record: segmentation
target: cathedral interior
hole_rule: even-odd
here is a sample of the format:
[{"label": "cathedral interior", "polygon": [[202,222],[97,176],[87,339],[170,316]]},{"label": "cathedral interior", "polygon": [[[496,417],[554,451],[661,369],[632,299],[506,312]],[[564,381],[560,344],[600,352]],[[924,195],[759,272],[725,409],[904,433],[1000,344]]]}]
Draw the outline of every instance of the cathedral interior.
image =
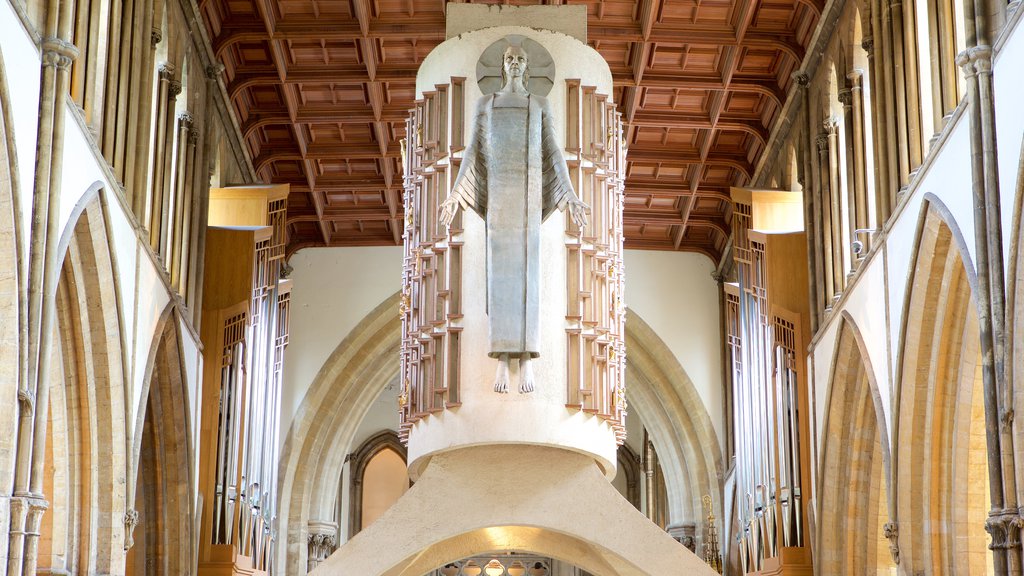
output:
[{"label": "cathedral interior", "polygon": [[[1024,396],[1024,292],[1024,10],[1017,0],[0,0],[0,575],[662,576],[708,574],[907,576],[1024,574],[1024,421],[1013,417]],[[553,147],[590,219],[584,227],[561,199],[536,225],[525,266],[542,290],[523,299],[537,308],[540,348],[513,362],[487,357],[488,324],[498,315],[491,274],[508,274],[488,243],[499,238],[482,208],[498,213],[498,196],[467,196],[447,227],[437,216],[480,147],[508,142],[479,132],[504,117],[492,93],[509,83],[500,50],[521,46],[529,95],[525,141],[539,136],[545,166]],[[494,182],[496,162],[479,160],[476,186]],[[508,393],[495,392],[494,366],[512,371]]]}]

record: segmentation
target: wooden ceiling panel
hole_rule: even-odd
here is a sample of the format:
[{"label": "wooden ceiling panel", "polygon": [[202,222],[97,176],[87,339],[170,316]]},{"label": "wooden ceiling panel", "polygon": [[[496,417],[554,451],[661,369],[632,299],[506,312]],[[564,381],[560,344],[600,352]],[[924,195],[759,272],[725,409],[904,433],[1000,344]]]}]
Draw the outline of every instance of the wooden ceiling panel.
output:
[{"label": "wooden ceiling panel", "polygon": [[[202,0],[200,10],[217,55],[225,65],[225,83],[260,178],[292,185],[289,203],[289,251],[308,246],[396,244],[401,242],[401,169],[397,143],[404,136],[406,119],[415,97],[415,73],[421,61],[444,37],[444,1],[432,0],[350,0],[342,3],[316,0]],[[609,63],[615,84],[613,96],[627,122],[626,235],[628,247],[696,251],[717,259],[728,240],[729,186],[745,184],[766,144],[769,129],[782,108],[785,92],[810,40],[823,2],[812,0],[572,0],[587,6],[590,43]],[[511,0],[511,4],[538,4],[544,0]]]}]

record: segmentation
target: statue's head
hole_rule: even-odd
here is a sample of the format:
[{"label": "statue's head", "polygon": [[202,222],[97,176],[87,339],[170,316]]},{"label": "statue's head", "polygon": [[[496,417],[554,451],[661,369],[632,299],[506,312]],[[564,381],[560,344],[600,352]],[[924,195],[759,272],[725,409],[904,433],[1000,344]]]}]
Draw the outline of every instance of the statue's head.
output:
[{"label": "statue's head", "polygon": [[520,77],[524,86],[528,83],[529,77],[527,72],[528,56],[525,50],[521,46],[511,45],[505,50],[503,57],[502,72],[502,83],[504,87],[513,78]]}]

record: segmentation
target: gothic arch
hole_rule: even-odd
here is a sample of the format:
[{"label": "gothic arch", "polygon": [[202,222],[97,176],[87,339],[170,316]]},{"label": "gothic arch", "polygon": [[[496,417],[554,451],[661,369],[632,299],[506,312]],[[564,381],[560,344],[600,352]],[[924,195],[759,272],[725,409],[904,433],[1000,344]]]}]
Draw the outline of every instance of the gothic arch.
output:
[{"label": "gothic arch", "polygon": [[697,535],[704,532],[701,498],[706,494],[712,497],[716,516],[722,518],[722,483],[723,469],[720,445],[710,417],[693,383],[668,347],[645,321],[632,310],[627,310],[626,330],[627,368],[627,397],[631,408],[636,409],[652,438],[664,473],[668,492],[670,525],[693,520],[697,525]]},{"label": "gothic arch", "polygon": [[352,455],[350,468],[351,480],[349,484],[350,490],[350,506],[348,534],[350,538],[361,530],[362,524],[363,477],[371,460],[384,450],[391,450],[407,463],[407,449],[401,442],[397,434],[391,430],[384,430],[367,439]]},{"label": "gothic arch", "polygon": [[818,499],[817,555],[823,574],[867,574],[893,567],[893,560],[885,542],[884,527],[890,520],[889,505],[891,460],[887,428],[878,384],[875,379],[862,334],[850,316],[844,311],[840,321],[839,334],[833,360],[823,432],[823,441],[817,491]]},{"label": "gothic arch", "polygon": [[640,457],[631,449],[629,445],[624,443],[617,449],[617,468],[618,474],[623,474],[626,484],[626,498],[637,510],[641,509],[640,494],[640,487],[642,480],[640,465]]},{"label": "gothic arch", "polygon": [[180,311],[172,303],[164,311],[157,325],[143,381],[142,404],[136,416],[131,452],[130,477],[135,479],[129,486],[127,501],[133,503],[131,508],[137,514],[134,534],[130,530],[126,536],[128,543],[127,574],[178,574],[194,573],[195,555],[191,513],[194,509],[193,449],[190,439],[190,423],[186,376],[181,352]]},{"label": "gothic arch", "polygon": [[912,271],[908,285],[896,374],[893,446],[897,447],[893,460],[896,503],[894,518],[899,528],[900,561],[907,573],[958,574],[988,573],[987,541],[983,530],[989,505],[978,317],[974,295],[975,272],[966,249],[966,244],[947,209],[935,197],[926,197]]},{"label": "gothic arch", "polygon": [[[21,335],[21,323],[25,316],[21,309],[26,301],[19,284],[21,276],[21,253],[20,218],[17,162],[9,92],[2,54],[0,54],[0,397],[10,404],[16,400],[21,360],[19,346],[23,339]],[[0,413],[0,478],[4,479],[0,485],[0,494],[9,495],[11,491],[10,479],[13,475],[17,410],[5,410]]]},{"label": "gothic arch", "polygon": [[61,242],[59,254],[64,254],[57,288],[55,334],[49,384],[49,413],[44,488],[51,505],[44,515],[38,568],[75,573],[117,573],[124,562],[127,462],[125,370],[114,261],[108,236],[102,197],[95,188],[81,201]]},{"label": "gothic arch", "polygon": [[307,568],[307,540],[310,522],[329,522],[333,518],[339,481],[346,453],[353,440],[363,416],[384,386],[398,376],[399,368],[400,323],[397,313],[400,296],[396,293],[377,306],[343,340],[321,368],[306,394],[287,434],[282,453],[279,477],[279,528],[284,534],[279,538],[278,563],[286,574],[304,574]]},{"label": "gothic arch", "polygon": [[[1005,335],[1009,357],[1006,366],[1006,380],[1011,382],[1014,390],[1024,389],[1024,349],[1024,292],[1024,219],[1021,212],[1024,207],[1024,135],[1022,138],[1013,209],[1007,279],[1007,323]],[[1024,423],[1015,418],[1014,423],[1014,437],[1015,461],[1024,463]],[[1024,414],[1024,394],[1014,394],[1014,411],[1018,414]]]}]

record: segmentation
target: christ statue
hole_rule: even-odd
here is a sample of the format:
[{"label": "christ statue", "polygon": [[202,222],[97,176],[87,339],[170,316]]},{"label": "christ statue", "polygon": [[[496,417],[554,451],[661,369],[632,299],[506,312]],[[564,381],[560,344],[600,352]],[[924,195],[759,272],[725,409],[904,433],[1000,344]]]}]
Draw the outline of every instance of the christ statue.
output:
[{"label": "christ statue", "polygon": [[528,92],[527,55],[523,47],[512,45],[504,52],[502,64],[503,87],[498,91],[484,96],[477,103],[473,133],[465,150],[459,172],[450,194],[440,207],[442,225],[449,226],[459,208],[471,208],[484,218],[486,223],[487,303],[489,322],[489,356],[499,360],[494,387],[496,392],[507,393],[509,383],[509,359],[518,358],[520,368],[520,393],[530,393],[535,388],[531,360],[540,354],[540,252],[541,223],[556,210],[568,209],[572,221],[582,230],[586,225],[589,209],[574,192],[566,163],[556,139],[551,108],[546,98]]}]

